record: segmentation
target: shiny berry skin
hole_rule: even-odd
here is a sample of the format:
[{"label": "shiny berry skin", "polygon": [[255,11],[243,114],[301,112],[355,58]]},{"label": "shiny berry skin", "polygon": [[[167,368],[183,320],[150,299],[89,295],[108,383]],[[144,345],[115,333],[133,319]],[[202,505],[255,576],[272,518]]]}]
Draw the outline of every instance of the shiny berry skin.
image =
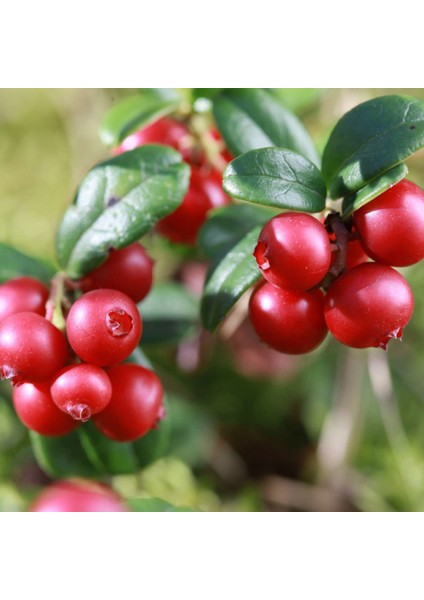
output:
[{"label": "shiny berry skin", "polygon": [[14,386],[24,382],[34,383],[51,379],[55,374],[66,362],[69,358],[68,346],[64,335],[50,322],[40,315],[30,312],[23,312],[9,316],[0,323],[0,372],[2,377],[10,380]]},{"label": "shiny berry skin", "polygon": [[30,429],[42,435],[49,436],[65,435],[78,427],[78,423],[59,409],[54,403],[51,397],[50,390],[50,384],[46,382],[37,384],[25,383],[13,389],[13,402],[17,415],[24,425]]},{"label": "shiny berry skin", "polygon": [[186,125],[181,122],[169,117],[164,117],[144,127],[130,135],[115,149],[114,153],[119,154],[139,147],[146,144],[161,144],[170,146],[180,152],[186,160],[189,158],[190,153],[187,141],[190,134]]},{"label": "shiny berry skin", "polygon": [[42,282],[30,277],[19,277],[8,281],[0,285],[0,322],[10,315],[20,312],[33,312],[43,316],[45,315],[45,306],[49,296],[49,290]]},{"label": "shiny berry skin", "polygon": [[346,261],[346,269],[352,269],[360,264],[370,261],[367,255],[364,251],[362,246],[359,240],[353,240],[348,242],[347,248]]},{"label": "shiny berry skin", "polygon": [[353,213],[353,222],[360,236],[361,242],[367,254],[375,261],[394,266],[407,266],[418,262],[424,258],[424,192],[415,184],[408,180],[404,179]]},{"label": "shiny berry skin", "polygon": [[157,229],[163,236],[176,243],[181,243],[189,245],[195,245],[198,233],[201,227],[205,221],[210,210],[223,206],[229,203],[230,199],[224,192],[222,188],[222,177],[217,171],[196,167],[192,167],[189,189],[183,200],[182,204],[172,213],[159,221]]},{"label": "shiny berry skin", "polygon": [[98,366],[109,366],[117,363],[127,358],[135,348],[140,340],[142,331],[142,322],[136,305],[128,296],[116,290],[108,289],[101,289],[88,292],[82,296],[74,303],[69,312],[66,323],[68,339],[73,350],[83,361]]},{"label": "shiny berry skin", "polygon": [[128,296],[136,303],[142,300],[148,293],[152,287],[153,279],[153,268],[154,262],[143,247],[138,243],[134,243],[122,249],[112,249],[106,261],[82,279],[80,283],[81,289],[85,292],[100,288],[113,289],[123,292]]},{"label": "shiny berry skin", "polygon": [[111,489],[105,485],[96,482],[79,479],[71,479],[56,482],[47,487],[41,493],[35,500],[30,508],[30,512],[125,512],[129,510],[118,495]]},{"label": "shiny berry skin", "polygon": [[299,291],[305,291],[319,284],[328,271],[331,261],[331,249],[328,235],[323,225],[315,218],[305,213],[287,212],[276,216],[265,224],[259,236],[257,245],[254,251],[254,255],[263,275],[267,281],[282,288]]},{"label": "shiny berry skin", "polygon": [[356,348],[377,347],[386,348],[391,338],[401,338],[403,329],[411,318],[413,312],[414,302],[412,291],[408,283],[397,271],[386,265],[371,262],[362,264],[343,274],[332,283],[327,292],[325,303],[325,318],[329,330],[337,340],[346,345]]},{"label": "shiny berry skin", "polygon": [[289,354],[301,354],[311,351],[322,343],[327,333],[327,328],[324,317],[324,294],[320,289],[298,292],[277,287],[265,281],[255,288],[250,299],[249,308],[249,314],[252,325],[260,339],[268,345],[278,351]]},{"label": "shiny berry skin", "polygon": [[86,422],[93,415],[104,409],[110,401],[112,396],[112,387],[109,378],[104,370],[94,365],[88,364],[78,364],[65,367],[59,372],[52,383],[50,390],[53,402],[62,411],[78,421]]},{"label": "shiny berry skin", "polygon": [[112,384],[112,399],[106,408],[100,413],[94,416],[93,420],[97,428],[106,436],[114,440],[125,442],[135,440],[148,433],[162,416],[163,408],[163,387],[160,380],[156,374],[150,370],[135,364],[126,363],[112,367],[107,371]]}]

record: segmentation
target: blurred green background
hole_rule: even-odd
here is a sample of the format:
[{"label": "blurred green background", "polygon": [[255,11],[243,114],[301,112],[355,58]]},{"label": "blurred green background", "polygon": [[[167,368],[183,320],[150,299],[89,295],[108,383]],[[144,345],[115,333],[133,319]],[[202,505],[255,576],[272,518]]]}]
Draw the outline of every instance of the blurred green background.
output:
[{"label": "blurred green background", "polygon": [[[281,356],[260,345],[245,324],[224,330],[219,339],[196,334],[178,346],[144,348],[159,370],[174,406],[175,425],[170,454],[136,475],[114,478],[113,485],[125,495],[133,497],[154,496],[172,503],[205,510],[307,510],[424,511],[424,386],[421,379],[424,356],[424,268],[419,264],[402,270],[414,290],[417,306],[402,343],[392,343],[388,353],[349,350],[330,340],[312,354],[302,357]],[[54,261],[54,238],[57,225],[85,173],[97,162],[109,156],[96,134],[104,111],[134,90],[96,89],[4,89],[0,91],[0,240],[43,260]],[[18,422],[9,401],[0,399],[0,510],[24,510],[30,498],[50,479],[36,466],[25,429]],[[388,93],[407,93],[424,99],[423,89],[289,89],[280,91],[281,100],[299,115],[321,150],[338,118],[361,101]],[[188,257],[169,246],[150,239],[150,246],[159,266],[160,277],[169,274],[189,283],[196,282],[198,263],[181,268]],[[419,152],[408,162],[409,178],[424,187],[424,152]],[[6,399],[11,394],[3,383],[0,392]]]}]

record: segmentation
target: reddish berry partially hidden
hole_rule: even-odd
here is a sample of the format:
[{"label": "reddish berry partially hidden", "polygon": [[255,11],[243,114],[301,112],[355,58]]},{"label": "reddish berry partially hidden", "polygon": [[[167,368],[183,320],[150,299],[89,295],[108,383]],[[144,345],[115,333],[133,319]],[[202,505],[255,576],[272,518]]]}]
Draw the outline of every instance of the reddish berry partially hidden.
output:
[{"label": "reddish berry partially hidden", "polygon": [[71,479],[69,480],[59,481],[52,484],[40,493],[30,508],[30,512],[126,512],[128,509],[120,497],[110,488],[105,485],[96,482],[79,479]]},{"label": "reddish berry partially hidden", "polygon": [[8,281],[0,285],[0,321],[13,314],[21,312],[33,312],[43,316],[45,315],[45,306],[49,296],[49,290],[42,282],[30,277],[19,277]]},{"label": "reddish berry partially hidden", "polygon": [[332,283],[327,293],[325,303],[325,317],[328,328],[335,338],[344,344],[355,348],[378,347],[386,349],[391,338],[401,338],[403,329],[411,318],[413,311],[414,303],[412,291],[407,281],[396,271],[389,266],[377,263],[364,263],[343,274]]},{"label": "reddish berry partially hidden", "polygon": [[271,283],[282,288],[299,291],[305,291],[317,285],[327,273],[331,262],[331,249],[328,235],[323,225],[315,218],[305,213],[287,212],[276,216],[266,223],[259,236],[257,245],[254,251],[254,255],[264,277]]},{"label": "reddish berry partially hidden", "polygon": [[115,149],[114,154],[120,154],[129,151],[146,144],[161,144],[171,146],[180,152],[186,160],[190,157],[189,142],[188,144],[190,134],[187,126],[183,123],[169,117],[163,117],[137,131],[130,135]]}]

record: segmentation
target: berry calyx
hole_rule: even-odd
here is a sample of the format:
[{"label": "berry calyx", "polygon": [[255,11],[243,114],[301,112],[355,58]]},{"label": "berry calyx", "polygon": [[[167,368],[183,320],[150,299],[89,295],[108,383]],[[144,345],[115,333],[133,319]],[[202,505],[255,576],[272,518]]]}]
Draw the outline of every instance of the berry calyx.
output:
[{"label": "berry calyx", "polygon": [[378,347],[386,349],[390,339],[401,338],[403,330],[413,314],[414,301],[412,291],[407,281],[396,271],[389,266],[377,263],[364,263],[343,274],[331,284],[326,296],[324,312],[327,325],[329,330],[337,340],[344,344],[355,348]]},{"label": "berry calyx", "polygon": [[112,387],[109,378],[102,368],[89,364],[79,364],[66,367],[59,372],[55,378],[50,389],[52,400],[59,409],[77,421],[85,422],[89,420],[92,415],[96,414],[104,409],[110,401],[112,394]]},{"label": "berry calyx", "polygon": [[33,312],[43,316],[45,315],[45,306],[49,296],[49,291],[45,285],[36,279],[29,277],[19,277],[8,281],[0,285],[0,321],[13,314],[21,312]]},{"label": "berry calyx", "polygon": [[56,482],[47,487],[35,500],[30,508],[30,512],[126,512],[128,509],[125,505],[120,497],[110,488],[100,483],[78,479],[72,479]]},{"label": "berry calyx", "polygon": [[145,249],[138,243],[134,243],[122,249],[112,249],[106,261],[90,273],[83,278],[80,282],[81,289],[85,292],[100,288],[113,289],[120,291],[128,296],[136,303],[142,300],[148,293],[152,287],[153,279],[153,268],[154,262]]},{"label": "berry calyx", "polygon": [[142,331],[142,322],[136,305],[128,296],[116,290],[106,289],[101,289],[88,292],[82,296],[74,303],[69,312],[66,323],[68,338],[70,345],[75,352],[84,362],[99,366],[109,366],[120,362],[129,356],[140,340]]},{"label": "berry calyx", "polygon": [[114,366],[107,370],[112,386],[112,399],[103,411],[92,418],[96,426],[105,436],[118,441],[131,441],[139,438],[155,427],[158,420],[163,417],[163,387],[159,378],[153,371],[138,365],[128,363]]},{"label": "berry calyx", "polygon": [[327,334],[327,328],[324,317],[324,293],[319,289],[301,292],[280,288],[264,281],[253,291],[249,305],[249,314],[252,325],[261,340],[274,349],[287,354],[300,354],[312,351],[322,343]]},{"label": "berry calyx", "polygon": [[317,285],[327,273],[331,262],[331,247],[327,232],[322,224],[315,218],[305,213],[287,212],[276,216],[265,224],[259,236],[254,253],[257,263],[265,279],[274,285],[287,289],[299,291],[305,291]]},{"label": "berry calyx", "polygon": [[77,428],[79,424],[57,407],[53,401],[50,392],[50,385],[48,382],[35,384],[25,383],[13,389],[13,403],[17,414],[22,423],[31,430],[46,436],[51,436],[64,435],[72,431]]},{"label": "berry calyx", "polygon": [[367,254],[376,261],[393,266],[408,266],[416,263],[424,258],[424,192],[415,184],[408,180],[404,179],[384,192],[379,196],[353,213],[353,222],[359,234],[361,242]]},{"label": "berry calyx", "polygon": [[2,378],[9,379],[13,385],[19,385],[24,382],[34,383],[51,379],[69,358],[68,348],[65,337],[54,325],[38,314],[30,312],[12,314],[0,323],[0,373]]}]

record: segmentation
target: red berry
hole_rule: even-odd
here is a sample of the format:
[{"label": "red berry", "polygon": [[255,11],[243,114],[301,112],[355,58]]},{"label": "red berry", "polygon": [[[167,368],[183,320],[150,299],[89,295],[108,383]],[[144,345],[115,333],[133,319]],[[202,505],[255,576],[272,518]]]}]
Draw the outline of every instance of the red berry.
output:
[{"label": "red berry", "polygon": [[359,233],[362,244],[367,254],[374,260],[393,266],[405,266],[413,264],[424,258],[424,192],[416,185],[410,181],[404,179],[355,212],[353,216],[354,225]]},{"label": "red berry", "polygon": [[32,505],[30,509],[31,512],[124,512],[128,510],[119,496],[111,489],[105,485],[96,482],[79,479],[72,479],[68,480],[60,481],[54,483],[41,492]]},{"label": "red berry", "polygon": [[364,251],[362,246],[359,240],[353,240],[348,242],[347,248],[346,261],[346,269],[352,269],[360,264],[370,261],[367,255]]},{"label": "red berry", "polygon": [[136,148],[146,144],[161,144],[170,146],[182,153],[184,159],[188,159],[190,154],[188,140],[190,135],[187,126],[181,122],[168,117],[164,117],[144,127],[130,135],[115,149],[114,153],[119,154]]},{"label": "red berry", "polygon": [[411,318],[414,305],[413,295],[410,287],[406,280],[396,271],[389,266],[376,263],[364,263],[346,272],[333,282],[328,291],[325,302],[325,317],[328,328],[335,338],[344,344],[357,348],[374,347],[386,348],[391,338],[401,338],[403,329]]},{"label": "red berry", "polygon": [[109,366],[117,363],[128,357],[140,341],[142,329],[142,322],[136,305],[128,296],[116,290],[106,289],[100,289],[91,291],[83,295],[74,303],[69,312],[66,324],[69,343],[75,352],[83,361],[98,366]]},{"label": "red berry", "polygon": [[254,291],[251,297],[249,307],[250,320],[256,332],[262,341],[276,350],[289,354],[299,354],[309,352],[321,344],[327,333],[327,327],[325,323],[323,310],[324,306],[324,295],[320,289],[298,292],[277,287],[264,281]]},{"label": "red berry", "polygon": [[76,420],[84,422],[88,421],[90,417],[104,409],[110,401],[112,394],[112,387],[109,378],[102,368],[89,364],[79,364],[66,367],[59,372],[52,384],[50,390],[53,402],[62,411]]},{"label": "red berry", "polygon": [[79,424],[70,417],[61,411],[54,403],[51,397],[49,383],[41,383],[37,384],[25,383],[13,389],[13,402],[17,415],[26,427],[42,435],[49,436],[64,435],[74,430]]},{"label": "red berry", "polygon": [[33,312],[43,316],[45,315],[45,306],[49,296],[49,290],[44,284],[37,280],[29,277],[19,277],[8,281],[0,285],[0,321],[13,314],[21,312]]},{"label": "red berry", "polygon": [[101,288],[114,289],[124,293],[137,303],[143,299],[151,289],[153,280],[153,266],[154,262],[143,247],[138,243],[134,243],[122,249],[112,249],[106,261],[86,276],[81,281],[81,289],[85,292]]},{"label": "red berry", "polygon": [[254,255],[263,275],[270,283],[287,289],[301,291],[307,290],[317,285],[327,273],[331,262],[331,248],[327,232],[321,223],[313,217],[305,213],[287,212],[276,216],[266,223],[259,236]]},{"label": "red berry", "polygon": [[127,363],[111,367],[108,372],[112,385],[112,399],[105,409],[93,418],[94,423],[102,433],[113,440],[122,441],[130,441],[140,438],[153,428],[161,417],[161,412],[163,408],[163,388],[160,380],[155,373],[148,369],[134,364]]},{"label": "red berry", "polygon": [[159,221],[157,228],[160,233],[173,242],[191,245],[195,245],[198,233],[201,227],[205,221],[210,210],[228,204],[230,201],[222,189],[221,176],[217,171],[196,167],[192,167],[189,189],[181,205],[172,213]]},{"label": "red berry", "polygon": [[23,312],[9,316],[0,323],[0,371],[2,378],[10,379],[12,384],[17,385],[24,382],[34,383],[50,379],[65,363],[70,358],[65,337],[54,325],[38,314],[30,312]]}]

